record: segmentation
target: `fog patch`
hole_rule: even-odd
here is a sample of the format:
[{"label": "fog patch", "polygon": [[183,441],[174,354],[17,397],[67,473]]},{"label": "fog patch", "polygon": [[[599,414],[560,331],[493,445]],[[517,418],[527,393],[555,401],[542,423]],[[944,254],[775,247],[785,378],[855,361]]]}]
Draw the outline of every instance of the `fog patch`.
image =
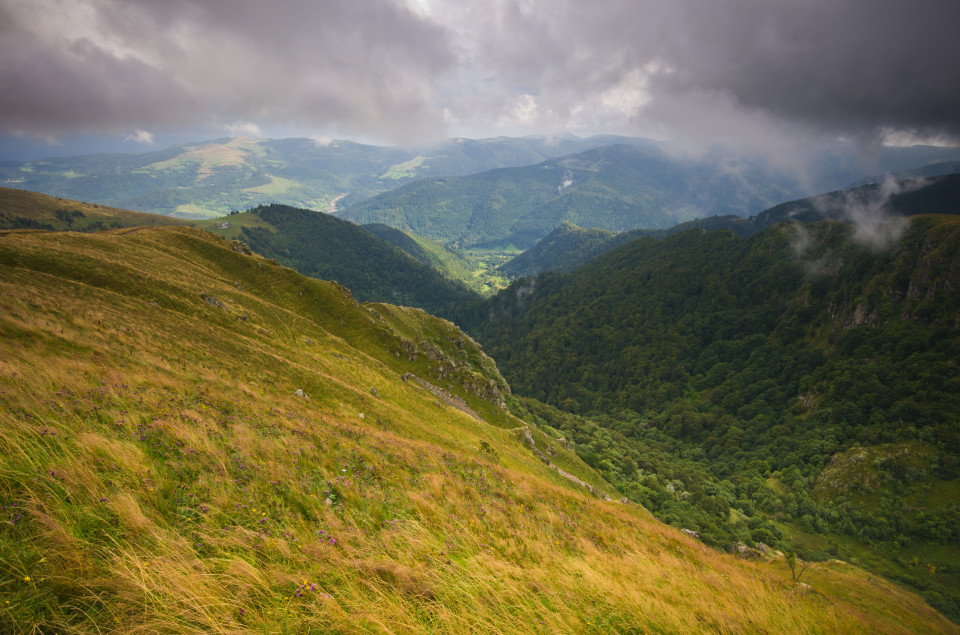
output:
[{"label": "fog patch", "polygon": [[153,145],[155,140],[155,135],[148,131],[140,129],[126,135],[125,140],[134,142],[143,145]]},{"label": "fog patch", "polygon": [[927,179],[918,179],[907,181],[898,181],[888,174],[883,183],[873,188],[864,188],[845,192],[835,196],[814,198],[815,208],[825,217],[837,218],[854,226],[854,241],[874,251],[884,251],[900,241],[909,224],[909,219],[893,212],[890,205],[894,196],[919,189],[927,184]]},{"label": "fog patch", "polygon": [[325,148],[333,146],[336,147],[335,141],[332,137],[320,135],[312,135],[310,138],[314,144],[318,148]]}]

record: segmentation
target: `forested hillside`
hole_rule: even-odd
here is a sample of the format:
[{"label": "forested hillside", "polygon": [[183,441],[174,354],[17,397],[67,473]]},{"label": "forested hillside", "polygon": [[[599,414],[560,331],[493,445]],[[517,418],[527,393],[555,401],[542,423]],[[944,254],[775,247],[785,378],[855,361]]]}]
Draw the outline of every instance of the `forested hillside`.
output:
[{"label": "forested hillside", "polygon": [[583,229],[571,223],[563,222],[553,231],[528,249],[501,266],[500,270],[505,274],[514,277],[534,275],[542,271],[568,272],[573,270],[612,248],[611,239],[620,234],[599,228]]},{"label": "forested hillside", "polygon": [[548,274],[520,280],[462,320],[496,360],[518,394],[558,407],[571,415],[533,404],[529,408],[576,442],[579,453],[621,490],[671,523],[697,530],[706,542],[725,548],[731,541],[806,544],[811,550],[859,560],[923,590],[934,604],[959,617],[960,437],[956,419],[960,408],[960,293],[960,221],[951,216],[918,216],[904,228],[895,218],[887,224],[889,242],[882,246],[854,226],[834,221],[781,224],[742,240],[730,232],[693,230],[668,237],[636,239],[568,275]]},{"label": "forested hillside", "polygon": [[897,181],[889,179],[881,183],[873,183],[850,189],[823,194],[778,205],[748,218],[729,215],[708,217],[684,222],[665,229],[639,229],[616,233],[593,229],[582,229],[568,223],[562,224],[545,238],[501,267],[502,272],[512,276],[533,275],[542,271],[570,272],[600,255],[644,235],[662,237],[693,229],[712,230],[729,229],[739,236],[745,237],[784,221],[795,220],[807,223],[819,220],[831,219],[857,223],[863,233],[882,230],[884,221],[893,216],[909,216],[921,214],[960,214],[960,174],[950,174],[928,178],[914,178]]},{"label": "forested hillside", "polygon": [[334,280],[347,287],[360,301],[381,301],[418,307],[434,312],[445,306],[476,300],[478,296],[459,282],[445,276],[431,266],[415,259],[406,252],[361,227],[328,214],[278,205],[260,206],[207,224],[223,236],[239,238],[255,252],[274,259],[308,276],[326,280]]}]

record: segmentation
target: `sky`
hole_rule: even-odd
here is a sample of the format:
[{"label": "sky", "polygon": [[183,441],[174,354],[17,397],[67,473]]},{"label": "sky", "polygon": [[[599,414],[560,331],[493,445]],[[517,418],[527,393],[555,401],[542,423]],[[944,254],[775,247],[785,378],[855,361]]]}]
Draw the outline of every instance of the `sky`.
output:
[{"label": "sky", "polygon": [[338,138],[404,146],[443,138],[612,133],[668,140],[692,151],[722,142],[778,160],[839,138],[869,153],[883,143],[960,142],[960,1],[939,0],[273,0],[0,0],[0,158],[29,158],[104,150],[147,151],[178,141],[234,136]]}]

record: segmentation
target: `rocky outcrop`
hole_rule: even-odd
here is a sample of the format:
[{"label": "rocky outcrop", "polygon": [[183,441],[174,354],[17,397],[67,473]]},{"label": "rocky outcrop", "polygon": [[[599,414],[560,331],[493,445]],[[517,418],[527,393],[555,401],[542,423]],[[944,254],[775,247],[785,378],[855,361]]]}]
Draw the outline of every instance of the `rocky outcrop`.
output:
[{"label": "rocky outcrop", "polygon": [[745,544],[740,542],[733,543],[732,551],[739,559],[754,560],[762,560],[766,558],[761,551],[749,547]]},{"label": "rocky outcrop", "polygon": [[412,381],[424,388],[447,405],[461,411],[482,422],[485,420],[475,411],[461,398],[413,374],[407,373],[400,378],[406,382]]},{"label": "rocky outcrop", "polygon": [[214,297],[204,294],[200,294],[201,299],[202,299],[210,305],[223,310],[228,310],[225,304],[221,301]]},{"label": "rocky outcrop", "polygon": [[451,342],[456,348],[452,351],[446,351],[435,343],[424,339],[418,343],[401,336],[393,355],[415,363],[423,357],[433,363],[431,369],[432,373],[436,379],[446,382],[459,384],[468,393],[492,403],[504,411],[507,407],[505,394],[510,394],[509,387],[499,374],[494,363],[481,352],[481,362],[479,370],[470,361],[469,346],[474,346],[474,353],[479,352],[479,346],[464,334],[460,333],[459,337],[451,338]]},{"label": "rocky outcrop", "polygon": [[526,443],[540,460],[563,477],[581,486],[593,495],[604,500],[609,501],[613,500],[610,496],[588,483],[552,464],[549,458],[541,451],[537,448],[529,427],[520,428],[523,438]]}]

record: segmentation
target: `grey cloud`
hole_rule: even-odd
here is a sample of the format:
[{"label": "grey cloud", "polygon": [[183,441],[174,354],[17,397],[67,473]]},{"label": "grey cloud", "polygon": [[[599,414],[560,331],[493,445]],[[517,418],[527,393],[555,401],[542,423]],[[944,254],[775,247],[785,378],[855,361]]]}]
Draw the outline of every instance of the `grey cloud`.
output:
[{"label": "grey cloud", "polygon": [[437,134],[441,116],[434,90],[437,76],[445,72],[452,58],[444,31],[397,4],[383,0],[359,3],[350,1],[265,3],[255,0],[223,0],[154,2],[145,0],[64,2],[59,8],[70,7],[84,18],[74,28],[46,18],[36,6],[11,0],[0,0],[0,18],[9,26],[0,35],[0,56],[6,61],[0,71],[0,128],[4,132],[47,136],[81,131],[126,134],[132,129],[227,124],[236,120],[335,128],[345,132],[398,138]]},{"label": "grey cloud", "polygon": [[[459,134],[554,133],[566,128],[636,133],[698,141],[728,141],[789,161],[789,149],[842,135],[868,147],[890,129],[960,138],[960,39],[952,32],[960,19],[960,4],[946,0],[805,0],[797,3],[762,0],[470,0],[431,0],[425,14],[410,9],[405,0],[291,0],[271,4],[256,0],[50,0],[55,9],[22,0],[0,0],[0,132],[51,135],[80,131],[128,134],[133,130],[253,122],[265,127],[272,123],[400,141],[444,134],[448,124]],[[56,9],[77,14],[74,22],[55,19]]]},{"label": "grey cloud", "polygon": [[[473,58],[499,81],[497,97],[488,101],[496,109],[519,87],[534,85],[538,106],[567,122],[596,94],[615,88],[632,73],[644,73],[649,102],[630,115],[634,129],[661,129],[668,134],[730,140],[743,137],[760,145],[813,135],[854,137],[866,145],[890,128],[960,139],[960,41],[953,32],[960,21],[960,4],[938,0],[903,1],[899,0],[807,0],[803,2],[770,2],[766,0],[690,0],[668,3],[646,0],[597,2],[521,0],[495,3],[499,10],[470,13],[471,24],[492,36],[472,43],[483,50]],[[774,142],[773,129],[790,132]]]},{"label": "grey cloud", "polygon": [[665,54],[677,72],[655,78],[655,90],[674,95],[700,89],[730,95],[745,109],[754,109],[825,130],[875,134],[887,126],[925,132],[945,132],[960,138],[960,41],[954,31],[960,18],[960,4],[939,1],[861,0],[770,3],[759,0],[730,0],[707,3],[685,17],[685,40],[667,44]]}]

